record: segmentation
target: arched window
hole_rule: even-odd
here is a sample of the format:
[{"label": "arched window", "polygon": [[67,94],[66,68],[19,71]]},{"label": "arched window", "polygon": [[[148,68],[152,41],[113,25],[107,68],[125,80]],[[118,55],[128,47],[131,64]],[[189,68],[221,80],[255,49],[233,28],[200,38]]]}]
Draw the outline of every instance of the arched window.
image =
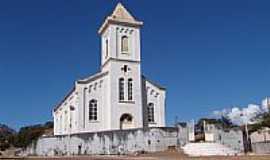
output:
[{"label": "arched window", "polygon": [[109,44],[107,43],[109,43],[108,40],[109,39],[106,39],[105,44],[105,58],[107,58],[109,53]]},{"label": "arched window", "polygon": [[124,100],[124,78],[120,78],[119,81],[119,100],[122,101]]},{"label": "arched window", "polygon": [[89,120],[92,121],[96,121],[97,119],[97,100],[94,99],[90,101],[89,104]]},{"label": "arched window", "polygon": [[148,106],[147,110],[148,114],[148,122],[153,123],[155,121],[154,116],[154,104],[153,103],[149,103]]},{"label": "arched window", "polygon": [[132,85],[133,81],[130,77],[130,79],[128,79],[128,100],[132,100],[133,98],[133,92],[132,94],[133,87],[133,83]]},{"label": "arched window", "polygon": [[127,53],[129,50],[129,42],[127,41],[129,41],[127,36],[123,36],[121,39],[121,49],[122,53]]}]

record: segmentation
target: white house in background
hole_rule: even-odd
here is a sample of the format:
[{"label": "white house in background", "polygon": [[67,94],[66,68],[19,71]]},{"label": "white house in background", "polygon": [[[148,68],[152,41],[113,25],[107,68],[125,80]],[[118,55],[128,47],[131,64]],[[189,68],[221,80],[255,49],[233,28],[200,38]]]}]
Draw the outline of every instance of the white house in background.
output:
[{"label": "white house in background", "polygon": [[144,23],[137,20],[125,9],[123,5],[119,3],[111,15],[107,17],[105,21],[98,31],[101,37],[101,63],[100,70],[97,74],[81,80],[76,81],[74,87],[66,97],[53,109],[54,125],[54,134],[59,135],[72,134],[86,132],[93,132],[124,129],[152,127],[165,127],[165,100],[166,92],[164,88],[150,81],[143,76],[141,70],[141,49],[140,28]]}]

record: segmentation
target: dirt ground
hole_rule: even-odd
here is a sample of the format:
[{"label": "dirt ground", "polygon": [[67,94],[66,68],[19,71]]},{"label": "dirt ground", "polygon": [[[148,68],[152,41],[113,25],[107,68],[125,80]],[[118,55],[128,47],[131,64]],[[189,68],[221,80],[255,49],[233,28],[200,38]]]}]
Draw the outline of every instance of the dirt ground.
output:
[{"label": "dirt ground", "polygon": [[[270,155],[263,155],[259,156],[254,155],[244,156],[224,157],[216,157],[218,156],[212,157],[188,157],[185,155],[181,153],[175,152],[161,152],[159,153],[147,154],[135,156],[90,156],[70,157],[60,157],[48,158],[44,158],[40,157],[40,158],[35,157],[23,158],[19,158],[17,159],[30,160],[270,160]],[[0,156],[0,159],[7,159],[5,158],[1,158]],[[10,158],[15,160],[17,158]]]},{"label": "dirt ground", "polygon": [[181,153],[173,152],[160,152],[162,153],[157,153],[153,154],[145,155],[146,157],[150,157],[154,159],[155,160],[270,160],[270,155],[258,156],[252,155],[254,156],[248,155],[250,156],[230,156],[224,157],[220,156],[206,157],[189,157]]}]

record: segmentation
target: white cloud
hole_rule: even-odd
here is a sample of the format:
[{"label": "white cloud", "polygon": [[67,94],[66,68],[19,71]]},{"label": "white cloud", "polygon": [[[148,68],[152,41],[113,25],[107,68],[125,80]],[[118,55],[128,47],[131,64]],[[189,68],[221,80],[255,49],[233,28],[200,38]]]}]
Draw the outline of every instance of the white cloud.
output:
[{"label": "white cloud", "polygon": [[215,117],[219,117],[224,116],[230,119],[232,123],[238,125],[242,125],[246,123],[251,124],[255,122],[254,120],[255,118],[256,117],[262,113],[263,113],[269,110],[264,107],[265,106],[254,105],[256,104],[251,104],[244,108],[236,107],[234,107],[230,109],[224,109],[220,111],[214,111],[213,114]]}]

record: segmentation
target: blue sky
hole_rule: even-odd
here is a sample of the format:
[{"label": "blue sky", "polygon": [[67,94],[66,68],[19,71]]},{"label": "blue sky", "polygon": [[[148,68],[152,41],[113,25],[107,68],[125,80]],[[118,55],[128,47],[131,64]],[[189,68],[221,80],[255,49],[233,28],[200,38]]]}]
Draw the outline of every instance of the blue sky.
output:
[{"label": "blue sky", "polygon": [[[144,21],[144,26],[142,30],[142,68],[145,75],[155,81],[161,84],[167,88],[167,123],[172,124],[176,115],[181,120],[188,120],[210,115],[212,111],[229,107],[233,105],[244,106],[250,103],[259,103],[265,97],[270,95],[269,85],[270,79],[270,44],[270,18],[269,1],[265,0],[256,1],[252,0],[229,0],[225,1],[207,0],[191,0],[141,1],[127,1],[122,2],[137,19]],[[100,42],[97,31],[106,16],[111,13],[118,1],[106,0],[48,0],[44,1],[38,0],[8,0],[0,2],[0,108],[0,123],[5,123],[15,128],[30,124],[41,123],[52,119],[51,111],[54,105],[58,103],[73,85],[75,80],[86,77],[99,71],[100,51]]]}]

